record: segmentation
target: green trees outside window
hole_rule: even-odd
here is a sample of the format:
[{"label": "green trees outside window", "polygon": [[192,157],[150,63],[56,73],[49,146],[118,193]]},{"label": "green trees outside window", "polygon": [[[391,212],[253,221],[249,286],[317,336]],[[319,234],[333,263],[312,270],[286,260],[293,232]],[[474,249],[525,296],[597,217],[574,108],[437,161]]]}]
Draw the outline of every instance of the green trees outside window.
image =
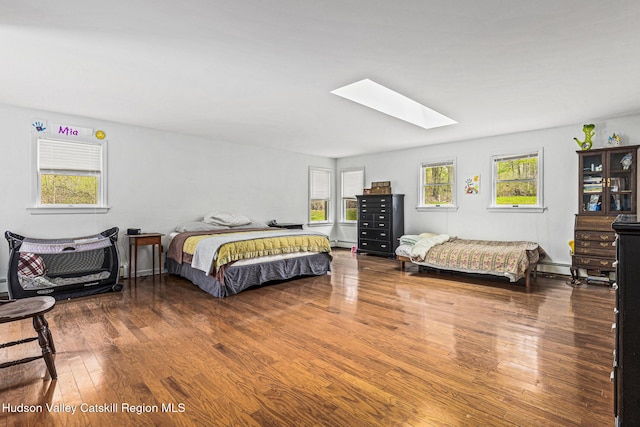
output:
[{"label": "green trees outside window", "polygon": [[452,162],[434,165],[423,165],[423,205],[454,205],[454,187],[455,183],[454,166]]},{"label": "green trees outside window", "polygon": [[500,159],[495,159],[495,205],[538,205],[538,153],[520,157],[516,157]]},{"label": "green trees outside window", "polygon": [[354,200],[350,199],[345,201],[346,206],[345,207],[345,219],[348,221],[356,221],[357,219],[357,200]]},{"label": "green trees outside window", "polygon": [[312,222],[317,221],[329,221],[328,210],[328,202],[325,200],[316,200],[312,199],[310,208],[310,219]]},{"label": "green trees outside window", "polygon": [[57,174],[41,174],[41,204],[46,205],[94,205],[98,204],[98,178],[94,176],[64,175]]}]

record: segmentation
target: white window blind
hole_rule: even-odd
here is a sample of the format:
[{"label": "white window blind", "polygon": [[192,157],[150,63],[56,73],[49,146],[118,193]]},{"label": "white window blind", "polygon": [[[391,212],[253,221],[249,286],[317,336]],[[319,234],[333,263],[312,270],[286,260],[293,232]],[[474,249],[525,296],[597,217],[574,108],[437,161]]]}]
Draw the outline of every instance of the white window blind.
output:
[{"label": "white window blind", "polygon": [[540,153],[536,152],[530,152],[532,153],[528,153],[519,155],[511,155],[493,156],[494,162],[498,162],[514,160],[533,158],[538,158]]},{"label": "white window blind", "polygon": [[331,173],[327,170],[313,169],[310,171],[311,179],[311,190],[310,199],[318,199],[325,200],[330,198],[331,192]]},{"label": "white window blind", "polygon": [[360,195],[363,193],[364,177],[364,170],[358,170],[356,171],[346,171],[342,173],[342,198],[355,198],[356,195]]},{"label": "white window blind", "polygon": [[38,139],[38,168],[41,170],[57,170],[97,172],[102,170],[102,146],[99,144],[94,144],[83,142],[62,141],[43,139]]}]

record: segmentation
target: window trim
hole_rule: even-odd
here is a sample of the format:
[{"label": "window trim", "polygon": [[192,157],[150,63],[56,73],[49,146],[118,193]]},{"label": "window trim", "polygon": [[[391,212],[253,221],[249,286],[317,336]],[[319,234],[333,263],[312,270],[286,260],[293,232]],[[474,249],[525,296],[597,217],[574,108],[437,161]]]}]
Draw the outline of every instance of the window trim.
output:
[{"label": "window trim", "polygon": [[360,168],[355,168],[345,169],[340,171],[340,206],[339,223],[342,225],[349,225],[353,226],[357,225],[358,220],[346,220],[346,201],[349,200],[357,201],[356,197],[345,197],[344,192],[344,174],[347,173],[360,172],[362,180],[361,186],[364,190],[365,175],[365,171],[364,167]]},{"label": "window trim", "polygon": [[[331,225],[333,222],[333,216],[334,216],[332,207],[333,189],[333,170],[329,168],[310,166],[308,175],[309,179],[308,185],[309,190],[308,197],[308,206],[307,225],[312,226],[322,226]],[[327,220],[321,221],[311,221],[311,202],[314,190],[312,180],[312,172],[321,172],[328,173],[329,177],[329,184],[328,189],[329,193],[328,198],[319,200],[326,200],[327,204]]]},{"label": "window trim", "polygon": [[[416,210],[420,212],[449,211],[458,211],[457,196],[457,157],[451,157],[440,160],[436,160],[420,163],[419,172],[418,203]],[[452,200],[452,204],[431,205],[424,204],[425,168],[437,166],[448,165],[453,165],[453,181],[451,182]]]},{"label": "window trim", "polygon": [[[490,212],[510,212],[533,213],[540,213],[546,210],[544,203],[544,151],[542,146],[538,149],[498,155],[491,155],[491,162],[492,177],[491,190],[491,205],[486,209]],[[537,203],[534,205],[499,205],[495,204],[497,192],[497,162],[501,160],[530,157],[533,155],[536,157],[538,162],[537,193]]]},{"label": "window trim", "polygon": [[[86,138],[62,138],[46,134],[32,134],[32,177],[33,181],[31,187],[32,196],[31,199],[31,205],[26,209],[32,214],[50,214],[89,213],[99,214],[108,212],[110,208],[108,205],[108,175],[107,171],[108,145],[107,140],[101,140],[97,141]],[[39,140],[57,141],[69,143],[89,144],[100,147],[100,171],[98,175],[98,203],[94,205],[79,204],[77,205],[65,205],[41,204],[41,173],[53,170],[51,169],[40,169],[40,163]],[[89,172],[83,172],[79,175],[95,175]]]}]

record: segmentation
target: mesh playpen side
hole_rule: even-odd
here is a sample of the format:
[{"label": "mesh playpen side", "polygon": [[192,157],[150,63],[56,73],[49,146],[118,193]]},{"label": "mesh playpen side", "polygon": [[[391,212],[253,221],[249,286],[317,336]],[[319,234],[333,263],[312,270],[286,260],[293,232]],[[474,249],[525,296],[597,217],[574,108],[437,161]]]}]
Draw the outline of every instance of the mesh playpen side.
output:
[{"label": "mesh playpen side", "polygon": [[119,270],[119,257],[117,246],[118,228],[114,227],[96,235],[66,239],[40,239],[25,237],[6,230],[5,237],[9,244],[10,252],[7,279],[9,295],[12,299],[23,298],[40,295],[50,295],[57,299],[64,299],[122,290],[122,285],[118,284]]}]

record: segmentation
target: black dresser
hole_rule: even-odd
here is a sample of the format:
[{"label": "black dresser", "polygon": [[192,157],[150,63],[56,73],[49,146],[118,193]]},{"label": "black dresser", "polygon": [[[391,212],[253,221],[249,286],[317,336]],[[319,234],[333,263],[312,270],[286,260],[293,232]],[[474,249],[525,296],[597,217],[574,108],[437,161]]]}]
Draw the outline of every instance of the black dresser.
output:
[{"label": "black dresser", "polygon": [[389,257],[395,257],[395,250],[399,244],[399,239],[404,233],[404,194],[388,194],[386,195],[368,195],[356,196],[358,204],[358,252]]},{"label": "black dresser", "polygon": [[616,273],[617,283],[612,286],[616,289],[615,323],[612,325],[615,332],[615,347],[612,377],[614,385],[614,411],[616,418],[616,426],[640,426],[640,332],[640,257],[640,226],[635,215],[626,216],[622,215],[613,224],[613,229],[617,232],[616,248],[617,252]]}]

